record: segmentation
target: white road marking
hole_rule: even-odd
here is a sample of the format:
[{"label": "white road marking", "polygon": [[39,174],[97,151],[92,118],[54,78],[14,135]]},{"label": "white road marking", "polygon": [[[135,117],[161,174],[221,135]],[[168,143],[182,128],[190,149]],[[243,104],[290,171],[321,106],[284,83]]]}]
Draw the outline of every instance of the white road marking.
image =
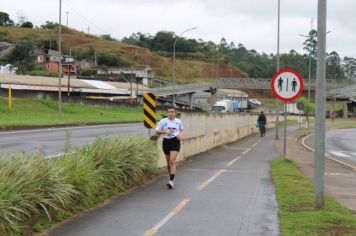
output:
[{"label": "white road marking", "polygon": [[187,205],[190,200],[191,199],[185,199],[177,205],[173,210],[158,223],[149,230],[145,232],[146,233],[142,236],[151,236],[155,235],[160,228],[165,224],[174,216],[178,213]]},{"label": "white road marking", "polygon": [[226,164],[230,166],[231,166],[231,165],[242,157],[241,155],[237,157],[228,163]]},{"label": "white road marking", "polygon": [[245,150],[249,148],[234,147],[229,147],[225,145],[221,146],[226,149],[237,150]]},{"label": "white road marking", "polygon": [[221,169],[222,170],[217,171],[213,176],[206,181],[204,182],[200,185],[199,186],[197,189],[199,191],[203,190],[205,187],[217,177],[222,174],[225,170]]},{"label": "white road marking", "polygon": [[341,157],[351,157],[341,152],[337,151],[330,151],[332,152],[328,152],[331,153],[333,155]]},{"label": "white road marking", "polygon": [[334,172],[328,173],[329,172],[325,173],[325,175],[334,176],[356,176],[356,174],[346,173],[332,173]]},{"label": "white road marking", "polygon": [[244,155],[252,149],[250,148],[249,148],[243,152],[242,155]]}]

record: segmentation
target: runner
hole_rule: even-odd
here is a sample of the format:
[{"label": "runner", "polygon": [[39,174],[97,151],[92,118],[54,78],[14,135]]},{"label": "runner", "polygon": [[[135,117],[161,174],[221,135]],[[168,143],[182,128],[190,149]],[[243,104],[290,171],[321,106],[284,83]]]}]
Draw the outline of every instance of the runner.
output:
[{"label": "runner", "polygon": [[180,141],[183,136],[183,128],[182,121],[176,117],[176,111],[174,107],[169,107],[167,111],[168,117],[162,119],[158,124],[156,130],[156,135],[163,135],[163,143],[162,145],[164,154],[165,154],[167,162],[167,167],[169,175],[169,182],[167,183],[167,187],[172,190],[175,180],[176,166],[175,164],[176,158],[180,150]]}]

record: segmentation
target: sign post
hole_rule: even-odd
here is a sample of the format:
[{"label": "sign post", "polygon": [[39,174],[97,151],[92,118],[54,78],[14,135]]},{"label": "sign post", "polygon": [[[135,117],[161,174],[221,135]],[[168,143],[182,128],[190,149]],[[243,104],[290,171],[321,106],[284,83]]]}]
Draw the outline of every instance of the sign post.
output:
[{"label": "sign post", "polygon": [[147,128],[148,128],[148,136],[150,136],[150,129],[156,127],[156,121],[157,117],[155,109],[156,105],[156,101],[155,96],[153,93],[148,93],[144,92],[143,98],[144,114],[144,127]]},{"label": "sign post", "polygon": [[271,81],[271,85],[272,91],[275,97],[281,101],[285,102],[284,107],[284,147],[283,154],[286,158],[286,152],[287,120],[287,103],[295,100],[301,95],[304,88],[304,83],[302,78],[300,74],[296,71],[292,69],[282,69],[276,73],[273,77]]}]

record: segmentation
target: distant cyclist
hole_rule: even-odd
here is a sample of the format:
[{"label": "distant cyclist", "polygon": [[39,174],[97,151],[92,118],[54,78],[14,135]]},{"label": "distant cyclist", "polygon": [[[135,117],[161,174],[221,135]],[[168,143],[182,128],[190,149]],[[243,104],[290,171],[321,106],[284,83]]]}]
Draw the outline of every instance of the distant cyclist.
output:
[{"label": "distant cyclist", "polygon": [[182,121],[176,117],[176,111],[174,107],[169,107],[167,111],[168,117],[162,119],[158,124],[156,128],[156,135],[163,135],[163,143],[162,145],[163,151],[166,157],[168,173],[169,173],[169,182],[167,183],[167,187],[172,190],[175,180],[176,166],[175,162],[178,154],[180,150],[180,141],[183,136],[183,128]]}]

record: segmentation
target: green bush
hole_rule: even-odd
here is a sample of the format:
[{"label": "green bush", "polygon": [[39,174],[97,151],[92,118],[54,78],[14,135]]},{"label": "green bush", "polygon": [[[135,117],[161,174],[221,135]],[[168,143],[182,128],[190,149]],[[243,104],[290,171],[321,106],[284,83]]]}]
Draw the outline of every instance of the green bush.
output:
[{"label": "green bush", "polygon": [[76,149],[60,158],[47,160],[39,153],[28,155],[16,154],[9,158],[0,158],[0,235],[8,235],[21,234],[32,226],[40,219],[46,217],[51,221],[59,218],[64,213],[73,212],[79,205],[83,208],[90,206],[99,199],[110,196],[116,186],[122,186],[141,177],[155,174],[157,169],[158,151],[156,145],[144,137],[133,137],[126,139],[119,138],[111,139],[106,137],[97,139],[93,144],[87,145],[80,149]]},{"label": "green bush", "polygon": [[50,72],[41,70],[32,70],[31,72],[30,70],[28,74],[32,76],[37,76],[52,77],[58,77],[58,73],[54,72]]}]

